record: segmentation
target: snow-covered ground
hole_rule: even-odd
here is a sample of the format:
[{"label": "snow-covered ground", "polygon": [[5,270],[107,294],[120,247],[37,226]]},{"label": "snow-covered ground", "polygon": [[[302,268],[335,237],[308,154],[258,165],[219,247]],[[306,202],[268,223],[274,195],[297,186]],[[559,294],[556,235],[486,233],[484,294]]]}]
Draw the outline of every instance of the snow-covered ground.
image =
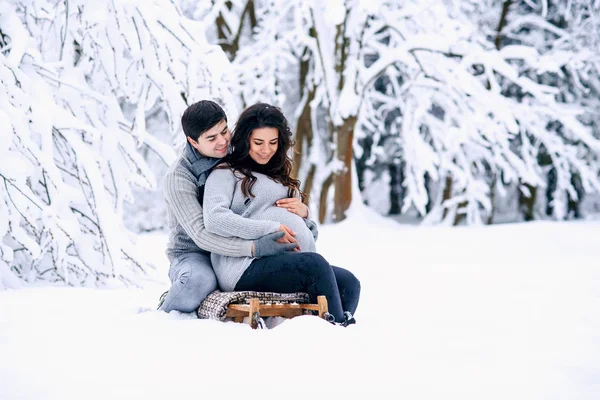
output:
[{"label": "snow-covered ground", "polygon": [[166,287],[165,235],[146,235],[141,243],[162,265],[157,283],[148,283],[144,289],[102,290],[67,288],[30,288],[0,292],[0,399],[135,399],[276,398],[330,399],[343,398],[398,399],[600,399],[600,221],[558,223],[546,222],[472,228],[425,228],[402,226],[364,210],[343,223],[320,228],[319,249],[331,263],[351,269],[362,282],[363,291],[355,325],[345,329],[312,317],[298,317],[270,330],[253,331],[246,325],[196,319],[189,315],[153,311],[159,295]]}]

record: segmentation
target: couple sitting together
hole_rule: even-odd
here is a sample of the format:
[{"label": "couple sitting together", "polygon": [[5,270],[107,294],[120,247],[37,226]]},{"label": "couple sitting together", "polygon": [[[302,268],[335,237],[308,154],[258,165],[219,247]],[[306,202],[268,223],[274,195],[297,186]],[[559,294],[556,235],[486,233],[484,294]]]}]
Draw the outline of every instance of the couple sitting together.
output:
[{"label": "couple sitting together", "polygon": [[284,293],[305,292],[314,303],[319,295],[326,296],[330,312],[338,323],[345,325],[354,322],[353,316],[359,301],[360,283],[350,271],[329,264],[316,250],[317,227],[310,217],[309,209],[303,202],[305,195],[300,189],[300,182],[291,176],[292,162],[288,155],[293,143],[292,134],[285,116],[277,107],[261,103],[248,107],[241,115],[231,136],[224,110],[215,102],[204,100],[190,106],[182,115],[182,125],[187,141],[182,155],[170,168],[165,179],[165,195],[170,233],[167,255],[171,263],[169,273],[172,285],[162,299],[158,309],[167,312],[174,310],[188,313],[196,311],[206,296],[218,288],[224,291],[251,291]]}]

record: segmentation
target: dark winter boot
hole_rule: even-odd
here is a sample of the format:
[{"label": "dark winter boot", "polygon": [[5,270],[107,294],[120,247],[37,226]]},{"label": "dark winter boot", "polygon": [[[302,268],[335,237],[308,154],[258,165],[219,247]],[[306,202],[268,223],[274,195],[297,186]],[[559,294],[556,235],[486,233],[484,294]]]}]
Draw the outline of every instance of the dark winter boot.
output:
[{"label": "dark winter boot", "polygon": [[346,311],[343,314],[344,317],[344,321],[339,324],[342,326],[347,327],[348,325],[355,324],[356,322],[355,318],[353,316],[350,312]]},{"label": "dark winter boot", "polygon": [[332,314],[328,313],[324,313],[324,319],[334,325],[338,325],[340,326],[347,327],[348,325],[355,324],[356,322],[353,316],[350,312],[346,311],[343,313],[344,321],[340,322],[335,322],[335,318]]},{"label": "dark winter boot", "polygon": [[323,315],[323,317],[324,319],[332,324],[335,324],[335,319],[334,315],[328,312]]}]

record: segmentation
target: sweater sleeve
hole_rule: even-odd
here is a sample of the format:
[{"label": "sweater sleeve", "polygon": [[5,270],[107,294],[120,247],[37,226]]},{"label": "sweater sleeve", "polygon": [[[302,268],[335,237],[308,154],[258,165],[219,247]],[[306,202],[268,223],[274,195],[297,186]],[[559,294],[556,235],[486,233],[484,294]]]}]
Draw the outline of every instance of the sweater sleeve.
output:
[{"label": "sweater sleeve", "polygon": [[229,169],[216,169],[209,176],[206,182],[204,195],[203,206],[205,224],[208,231],[226,237],[237,237],[245,239],[257,239],[265,235],[276,232],[280,229],[280,223],[273,221],[249,219],[236,214],[230,209],[237,181],[236,175]]},{"label": "sweater sleeve", "polygon": [[[306,218],[303,218],[304,222],[311,232],[315,241],[316,242],[319,233],[318,232],[318,228],[316,223],[312,218],[312,214],[309,206],[308,208],[308,214]],[[300,199],[300,193],[296,196]]]},{"label": "sweater sleeve", "polygon": [[227,256],[240,257],[248,257],[252,256],[251,251],[253,242],[248,240],[243,240],[239,238],[227,238],[208,232],[205,228],[202,206],[199,202],[196,195],[196,184],[185,176],[185,174],[176,171],[166,175],[164,188],[165,198],[168,206],[172,211],[177,221],[190,238],[195,242],[197,246],[209,252]]}]

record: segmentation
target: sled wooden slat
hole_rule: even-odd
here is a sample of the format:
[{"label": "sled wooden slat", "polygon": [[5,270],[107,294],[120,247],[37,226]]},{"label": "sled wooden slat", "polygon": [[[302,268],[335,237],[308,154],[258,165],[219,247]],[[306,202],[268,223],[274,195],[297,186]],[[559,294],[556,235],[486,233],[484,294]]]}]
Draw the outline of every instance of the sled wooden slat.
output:
[{"label": "sled wooden slat", "polygon": [[291,318],[302,315],[303,310],[310,310],[318,312],[319,317],[324,318],[324,314],[328,312],[328,308],[327,301],[325,296],[318,296],[318,304],[261,304],[258,299],[254,298],[250,299],[250,304],[230,304],[227,310],[226,317],[234,319],[234,322],[243,322],[244,317],[249,317],[248,322],[254,330],[257,328],[257,319],[252,316],[257,312],[259,317],[271,317],[278,316],[286,318]]},{"label": "sled wooden slat", "polygon": [[318,296],[318,314],[320,318],[325,318],[325,314],[329,313],[328,312],[328,304],[327,300],[325,296]]},{"label": "sled wooden slat", "polygon": [[259,314],[260,308],[260,304],[259,299],[255,298],[251,298],[250,301],[249,312],[250,320],[249,322],[252,328],[252,329],[256,329],[258,326],[258,320],[260,313]]}]

